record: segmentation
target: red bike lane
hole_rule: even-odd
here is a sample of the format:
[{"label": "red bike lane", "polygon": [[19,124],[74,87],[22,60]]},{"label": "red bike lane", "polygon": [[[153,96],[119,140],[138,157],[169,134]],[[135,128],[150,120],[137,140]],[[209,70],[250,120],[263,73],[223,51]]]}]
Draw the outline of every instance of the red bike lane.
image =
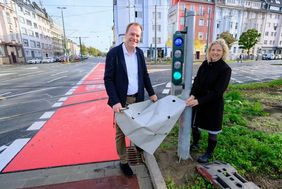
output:
[{"label": "red bike lane", "polygon": [[10,172],[36,169],[63,166],[89,163],[110,161],[119,159],[116,152],[115,141],[115,129],[113,126],[113,113],[111,109],[107,104],[107,95],[104,86],[103,80],[104,68],[105,64],[98,64],[89,74],[77,88],[74,92],[55,113],[38,132],[13,159],[2,172]]}]

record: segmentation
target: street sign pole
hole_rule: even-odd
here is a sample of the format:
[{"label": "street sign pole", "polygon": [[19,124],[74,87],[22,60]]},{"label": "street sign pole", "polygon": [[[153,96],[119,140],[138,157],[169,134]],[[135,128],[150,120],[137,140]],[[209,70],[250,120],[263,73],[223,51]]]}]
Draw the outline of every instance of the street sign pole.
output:
[{"label": "street sign pole", "polygon": [[[195,15],[194,11],[187,11],[185,16],[186,29],[187,33],[185,39],[185,54],[184,61],[185,67],[184,65],[185,70],[184,75],[184,89],[182,92],[181,97],[184,101],[185,100],[189,97],[191,91],[192,85],[192,81],[193,61],[194,39],[194,19]],[[192,108],[190,107],[186,107],[180,118],[179,138],[178,139],[178,151],[179,161],[182,159],[187,160],[190,156],[190,140],[191,132],[192,112]]]}]

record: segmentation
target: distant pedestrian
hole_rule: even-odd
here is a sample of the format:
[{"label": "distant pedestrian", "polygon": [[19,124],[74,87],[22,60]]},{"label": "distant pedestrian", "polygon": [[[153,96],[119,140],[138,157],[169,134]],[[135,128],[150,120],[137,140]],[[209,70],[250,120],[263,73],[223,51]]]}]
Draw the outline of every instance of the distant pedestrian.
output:
[{"label": "distant pedestrian", "polygon": [[239,57],[240,63],[242,63],[243,58],[243,54],[240,54]]},{"label": "distant pedestrian", "polygon": [[224,62],[228,54],[228,47],[223,39],[218,39],[212,43],[208,49],[207,59],[201,65],[194,80],[190,95],[191,95],[186,101],[187,106],[193,107],[192,125],[192,129],[193,141],[191,146],[191,150],[195,149],[199,149],[199,142],[201,134],[200,129],[208,131],[208,146],[204,154],[198,158],[198,163],[206,163],[211,158],[217,143],[217,136],[222,130],[222,125],[224,105],[223,94],[227,87],[229,83],[231,75],[231,68]]},{"label": "distant pedestrian", "polygon": [[[141,37],[142,27],[139,23],[131,23],[127,26],[126,30],[124,43],[123,43],[118,46],[113,48],[107,53],[105,70],[104,77],[104,81],[106,90],[109,97],[108,103],[112,108],[114,112],[121,112],[121,109],[129,104],[144,101],[144,87],[147,91],[149,96],[152,101],[157,101],[157,96],[156,96],[151,83],[145,62],[143,51],[139,48],[137,46],[140,41]],[[133,172],[128,163],[127,156],[125,140],[125,136],[124,134],[118,125],[116,125],[116,146],[118,154],[120,158],[120,167],[123,173],[127,176],[133,175]],[[136,148],[140,150],[140,148]]]}]

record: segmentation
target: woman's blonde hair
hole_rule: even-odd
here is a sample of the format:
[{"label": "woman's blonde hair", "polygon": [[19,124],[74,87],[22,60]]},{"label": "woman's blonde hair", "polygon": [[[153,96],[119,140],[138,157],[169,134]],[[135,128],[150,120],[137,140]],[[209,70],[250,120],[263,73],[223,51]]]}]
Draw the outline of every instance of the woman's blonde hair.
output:
[{"label": "woman's blonde hair", "polygon": [[221,39],[218,39],[210,44],[209,49],[208,47],[207,61],[210,62],[212,61],[210,56],[210,52],[213,45],[219,44],[222,48],[223,50],[223,54],[222,59],[225,60],[226,60],[226,57],[227,59],[229,53],[229,49],[224,39],[220,38]]}]

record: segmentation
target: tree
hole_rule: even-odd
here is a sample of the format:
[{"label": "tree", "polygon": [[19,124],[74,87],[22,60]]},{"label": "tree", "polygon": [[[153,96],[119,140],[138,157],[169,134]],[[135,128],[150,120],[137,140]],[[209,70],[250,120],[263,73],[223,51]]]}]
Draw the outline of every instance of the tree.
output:
[{"label": "tree", "polygon": [[260,33],[255,29],[251,29],[247,30],[248,31],[242,33],[239,39],[239,42],[240,48],[248,50],[247,51],[248,56],[250,53],[250,49],[258,42],[261,35],[261,33]]},{"label": "tree", "polygon": [[87,47],[83,44],[82,43],[81,48],[82,55],[87,55]]},{"label": "tree", "polygon": [[220,38],[223,38],[228,46],[230,49],[232,45],[236,40],[231,33],[227,32],[224,32],[220,34]]}]

